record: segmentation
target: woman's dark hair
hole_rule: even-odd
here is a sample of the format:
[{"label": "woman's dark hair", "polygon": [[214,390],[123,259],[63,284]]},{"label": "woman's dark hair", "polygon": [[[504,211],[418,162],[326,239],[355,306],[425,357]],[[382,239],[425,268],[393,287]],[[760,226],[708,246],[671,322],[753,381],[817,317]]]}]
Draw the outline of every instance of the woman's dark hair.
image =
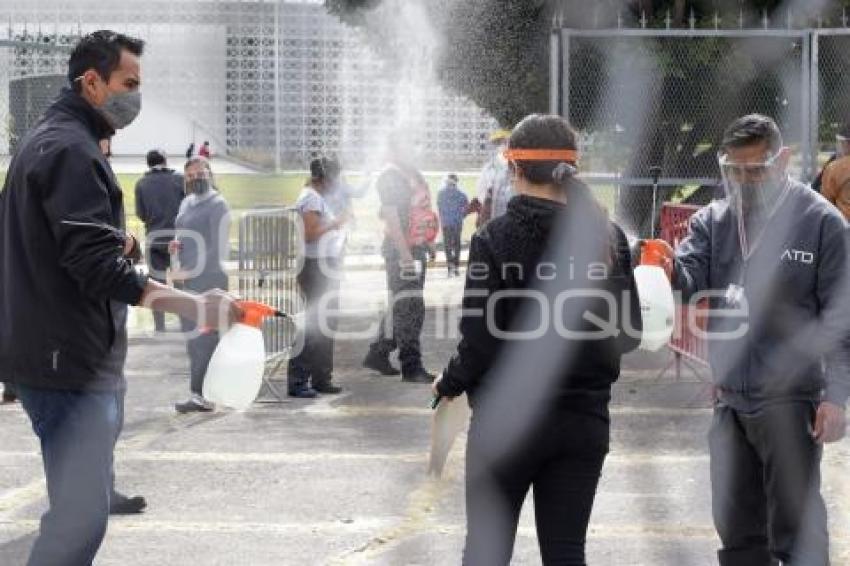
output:
[{"label": "woman's dark hair", "polygon": [[[608,263],[614,258],[607,213],[595,199],[587,186],[576,177],[576,161],[527,161],[517,160],[512,163],[530,183],[540,185],[552,184],[557,186],[566,194],[568,201],[567,210],[577,218],[598,229],[597,235],[604,243],[605,259]],[[577,150],[577,134],[563,117],[555,115],[532,114],[523,119],[513,130],[508,143],[508,149]]]},{"label": "woman's dark hair", "polygon": [[334,180],[341,174],[341,167],[339,163],[335,158],[323,157],[311,161],[309,165],[310,170],[311,180],[316,181]]},{"label": "woman's dark hair", "polygon": [[104,81],[109,81],[111,74],[119,67],[122,51],[126,50],[137,56],[142,56],[145,41],[109,30],[98,30],[81,38],[74,48],[70,56],[68,66],[68,79],[77,93],[81,92],[81,83],[75,79],[81,76],[89,69],[94,69]]},{"label": "woman's dark hair", "polygon": [[[532,114],[523,119],[514,129],[509,139],[508,146],[511,149],[577,150],[577,135],[566,120],[560,116],[552,115]],[[563,161],[520,161],[515,161],[515,165],[521,172],[524,177],[534,184],[548,184],[557,183],[556,177],[556,171],[563,170]],[[573,168],[577,165],[573,162],[568,164]]]}]

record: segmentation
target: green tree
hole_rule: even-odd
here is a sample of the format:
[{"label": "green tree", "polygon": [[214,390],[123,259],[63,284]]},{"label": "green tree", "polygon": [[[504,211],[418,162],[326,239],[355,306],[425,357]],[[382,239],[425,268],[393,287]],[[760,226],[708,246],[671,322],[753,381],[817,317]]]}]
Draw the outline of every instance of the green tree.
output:
[{"label": "green tree", "polygon": [[[575,42],[571,50],[571,81],[567,87],[571,109],[585,105],[570,116],[576,126],[587,131],[610,133],[612,124],[632,122],[632,136],[611,139],[619,152],[616,168],[627,176],[647,177],[650,165],[662,166],[664,176],[716,176],[715,147],[721,128],[739,113],[757,111],[777,115],[784,101],[782,77],[790,71],[780,63],[768,67],[756,56],[749,56],[747,43],[733,45],[730,40],[673,41],[666,38],[639,42],[614,39],[609,45]],[[788,23],[788,3],[781,0],[560,0],[422,0],[446,46],[440,53],[436,74],[443,85],[464,95],[492,114],[503,126],[510,127],[527,114],[549,110],[550,34],[553,25],[571,28],[615,28],[621,23],[626,27],[689,27],[692,21],[697,27],[760,27],[765,14],[773,26],[784,28]],[[627,70],[630,60],[637,65],[653,60],[646,72],[653,77],[652,87],[655,105],[637,110],[625,95],[617,108],[599,108],[604,102],[611,65],[610,49],[618,49],[616,60]],[[394,50],[382,41],[394,30],[381,29],[368,15],[382,0],[325,0],[329,9],[351,24],[366,27],[378,50],[391,58]],[[799,28],[815,24],[840,25],[845,0],[815,0],[795,2],[791,24]],[[652,202],[645,199],[646,191],[622,191],[621,214],[636,232],[647,233]],[[850,89],[842,71],[822,86],[833,95],[828,99],[843,100]],[[801,45],[778,39],[772,49],[790,61],[799,60]],[[838,104],[825,107],[824,119],[836,121]],[[651,50],[652,57],[639,58],[643,48]],[[674,189],[662,191],[660,197],[665,200]]]}]

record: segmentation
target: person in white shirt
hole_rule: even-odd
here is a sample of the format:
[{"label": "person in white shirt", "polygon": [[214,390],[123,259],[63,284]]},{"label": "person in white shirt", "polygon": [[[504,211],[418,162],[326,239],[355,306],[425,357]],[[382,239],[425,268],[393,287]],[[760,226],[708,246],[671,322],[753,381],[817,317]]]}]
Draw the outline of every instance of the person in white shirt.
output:
[{"label": "person in white shirt", "polygon": [[[340,174],[340,166],[334,159],[320,158],[310,162],[310,178],[297,200],[295,206],[301,216],[304,228],[305,254],[303,267],[297,277],[298,284],[305,300],[306,315],[302,336],[303,342],[299,353],[290,360],[288,367],[288,392],[291,397],[313,398],[319,393],[335,394],[342,390],[332,382],[335,319],[333,317],[337,300],[321,301],[327,293],[337,294],[339,287],[339,264],[345,244],[345,234],[343,227],[349,218],[347,211],[335,212],[327,197],[336,185]],[[320,324],[322,318],[326,318],[326,324]],[[331,331],[323,333],[323,328]]]}]

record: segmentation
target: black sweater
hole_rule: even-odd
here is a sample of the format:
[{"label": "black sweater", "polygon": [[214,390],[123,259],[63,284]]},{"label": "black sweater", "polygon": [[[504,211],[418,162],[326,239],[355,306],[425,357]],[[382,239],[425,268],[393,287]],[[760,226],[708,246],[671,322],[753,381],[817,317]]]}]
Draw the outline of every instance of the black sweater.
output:
[{"label": "black sweater", "polygon": [[[467,391],[473,407],[480,396],[497,380],[507,378],[528,380],[528,387],[538,387],[535,374],[548,364],[554,374],[547,399],[555,405],[606,416],[611,384],[619,377],[621,354],[637,347],[640,340],[640,312],[628,243],[621,229],[609,221],[594,203],[586,186],[574,183],[569,205],[526,196],[517,196],[510,201],[507,214],[486,224],[472,237],[461,324],[461,338],[456,355],[451,359],[438,386],[441,395],[452,397]],[[532,343],[537,340],[548,340],[547,361],[542,363]],[[518,375],[509,358],[519,356],[522,368],[530,370],[527,375]],[[599,336],[600,325],[588,319],[612,321],[606,336]],[[517,290],[531,290],[539,293],[533,298],[509,296]],[[526,341],[504,335],[501,331],[528,332]],[[572,298],[590,291],[594,296],[558,302],[569,293]],[[566,314],[570,308],[580,308],[581,318]],[[549,324],[544,320],[543,303],[549,311]],[[559,330],[555,324],[556,314],[563,322]],[[628,334],[622,330],[629,325],[636,330]],[[598,297],[602,293],[613,298],[609,301]],[[584,335],[567,334],[565,329]]]}]

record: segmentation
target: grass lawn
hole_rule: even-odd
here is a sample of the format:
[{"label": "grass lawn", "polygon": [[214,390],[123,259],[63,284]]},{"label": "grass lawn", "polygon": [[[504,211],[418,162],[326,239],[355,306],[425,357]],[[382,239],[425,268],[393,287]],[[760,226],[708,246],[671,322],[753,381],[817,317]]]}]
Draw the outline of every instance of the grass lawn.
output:
[{"label": "grass lawn", "polygon": [[[304,173],[284,173],[277,175],[216,175],[216,183],[233,211],[234,220],[231,231],[232,249],[237,247],[237,224],[239,216],[247,209],[288,206],[294,204],[305,181]],[[376,249],[382,237],[382,227],[377,215],[379,204],[375,190],[370,190],[363,198],[354,200],[355,223],[350,226],[350,245],[352,252],[367,249]],[[134,187],[141,174],[118,174],[118,179],[123,191],[128,229],[137,235],[143,236],[144,228],[141,222],[135,215],[135,202]],[[615,209],[617,187],[594,185],[592,189],[595,196],[612,214]],[[475,195],[477,175],[460,175],[461,188],[471,197]],[[427,179],[432,190],[433,200],[436,207],[436,193],[442,183],[442,175],[430,175]],[[475,229],[475,219],[473,215],[468,217],[464,225],[463,238],[468,241]],[[364,182],[364,177],[350,174],[347,179],[350,184],[357,186]],[[687,187],[682,192],[689,195],[696,187]],[[5,176],[5,172],[0,172],[0,180]]]},{"label": "grass lawn", "polygon": [[[284,173],[279,175],[217,175],[215,179],[216,184],[233,211],[234,221],[231,231],[231,239],[235,248],[237,233],[236,220],[243,211],[258,208],[288,206],[294,204],[305,182],[304,173]],[[377,195],[370,189],[365,197],[354,201],[354,210],[357,221],[352,234],[352,243],[354,248],[368,246],[381,238],[381,227],[377,217],[378,204]],[[137,235],[141,235],[145,232],[142,223],[135,215],[135,200],[134,187],[141,174],[118,174],[118,179],[124,193],[124,199],[128,228]],[[477,176],[462,176],[461,181],[462,188],[470,197],[474,194]],[[442,183],[442,176],[436,175],[427,177],[436,201],[436,192]],[[350,184],[357,186],[364,182],[364,178],[352,174],[346,178]],[[474,229],[474,218],[465,227],[466,237],[470,236]]]}]

